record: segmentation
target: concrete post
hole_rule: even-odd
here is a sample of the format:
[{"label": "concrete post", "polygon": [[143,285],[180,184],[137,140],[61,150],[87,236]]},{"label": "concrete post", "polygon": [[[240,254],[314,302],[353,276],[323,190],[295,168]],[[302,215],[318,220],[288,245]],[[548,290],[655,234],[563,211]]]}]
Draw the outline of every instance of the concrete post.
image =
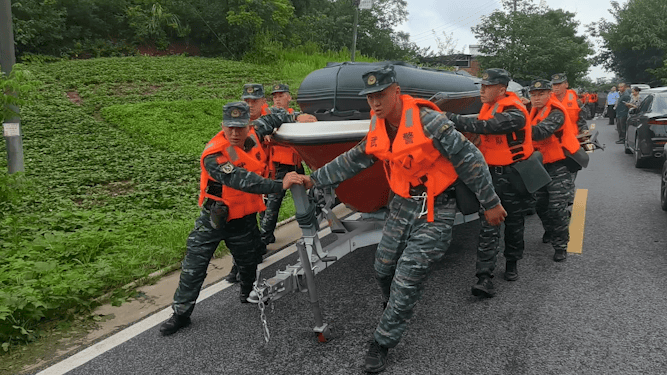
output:
[{"label": "concrete post", "polygon": [[[15,56],[14,41],[12,25],[11,4],[11,0],[0,0],[0,67],[5,75],[9,76],[15,63]],[[20,129],[20,123],[18,115],[7,119],[3,125],[3,133],[6,143],[8,155],[8,172],[11,174],[24,171],[22,137]],[[11,109],[18,113],[18,108],[11,106]]]}]

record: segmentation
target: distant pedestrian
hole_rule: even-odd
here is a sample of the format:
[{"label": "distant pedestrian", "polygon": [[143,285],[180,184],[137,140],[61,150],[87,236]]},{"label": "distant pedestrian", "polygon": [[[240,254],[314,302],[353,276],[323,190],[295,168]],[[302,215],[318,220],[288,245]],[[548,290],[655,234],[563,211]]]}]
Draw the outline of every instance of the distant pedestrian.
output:
[{"label": "distant pedestrian", "polygon": [[639,106],[641,102],[640,94],[641,90],[641,88],[637,87],[633,87],[631,91],[631,98],[630,102],[625,105],[627,105],[629,109],[637,109]]},{"label": "distant pedestrian", "polygon": [[626,135],[627,125],[627,118],[629,110],[627,103],[630,103],[631,99],[627,83],[621,83],[617,86],[619,86],[620,95],[616,103],[614,108],[616,113],[617,130],[620,138],[616,142],[616,144],[624,144]]},{"label": "distant pedestrian", "polygon": [[616,86],[612,86],[607,96],[606,107],[607,105],[607,112],[609,120],[608,125],[615,125],[616,112],[614,108],[618,99],[620,95],[616,90]]}]

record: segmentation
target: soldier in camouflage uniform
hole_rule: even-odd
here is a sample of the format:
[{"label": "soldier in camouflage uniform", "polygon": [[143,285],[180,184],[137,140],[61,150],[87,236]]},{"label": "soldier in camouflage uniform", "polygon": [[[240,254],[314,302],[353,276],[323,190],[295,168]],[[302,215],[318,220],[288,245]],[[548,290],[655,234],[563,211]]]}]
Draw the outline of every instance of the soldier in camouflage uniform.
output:
[{"label": "soldier in camouflage uniform", "polygon": [[[423,292],[423,286],[432,265],[443,257],[451,241],[456,208],[454,181],[460,180],[474,191],[480,203],[487,210],[483,213],[492,225],[499,225],[506,214],[494,190],[487,166],[478,149],[453,127],[451,122],[430,102],[401,94],[392,65],[363,74],[365,88],[359,95],[365,95],[372,110],[371,128],[367,137],[354,147],[305,178],[304,183],[306,187],[334,186],[351,177],[380,160],[387,166],[391,188],[395,195],[389,204],[389,215],[384,228],[382,238],[377,248],[374,267],[385,304],[383,315],[376,329],[365,360],[365,371],[379,372],[385,369],[388,349],[397,345],[413,313],[413,309]],[[416,173],[407,176],[401,169]]]},{"label": "soldier in camouflage uniform", "polygon": [[[460,132],[477,134],[476,144],[484,156],[492,176],[494,188],[507,212],[504,234],[506,267],[504,276],[507,281],[514,281],[518,279],[517,261],[522,259],[524,248],[524,217],[533,199],[521,182],[521,178],[513,166],[515,162],[527,159],[533,151],[530,127],[527,123],[528,112],[517,95],[506,91],[510,80],[510,73],[503,69],[489,69],[484,72],[480,90],[480,95],[483,106],[476,119],[447,112],[447,116]],[[500,227],[491,225],[482,217],[476,265],[478,281],[472,288],[472,295],[484,297],[493,297],[495,293],[491,279],[496,265],[496,260],[499,249]]]},{"label": "soldier in camouflage uniform", "polygon": [[559,262],[565,260],[567,255],[567,245],[569,241],[569,213],[567,209],[570,196],[574,190],[572,174],[569,169],[564,150],[574,153],[580,148],[579,142],[576,138],[577,128],[575,123],[571,122],[566,113],[566,109],[551,93],[551,82],[546,80],[536,80],[531,83],[530,92],[532,107],[529,120],[532,127],[532,135],[534,148],[542,153],[544,166],[551,177],[552,181],[535,193],[536,201],[536,211],[542,221],[545,231],[550,234],[550,240],[555,252],[552,260]]},{"label": "soldier in camouflage uniform", "polygon": [[209,262],[220,242],[224,241],[236,261],[240,278],[240,302],[246,303],[256,277],[256,270],[267,247],[261,242],[256,215],[264,206],[260,195],[283,191],[295,183],[301,183],[302,178],[295,173],[289,174],[281,181],[275,181],[261,176],[266,170],[266,156],[262,151],[260,139],[264,135],[273,133],[274,128],[285,122],[293,122],[293,116],[285,113],[268,115],[257,120],[249,127],[249,108],[245,102],[227,103],[223,109],[223,130],[208,143],[201,158],[202,174],[200,189],[201,214],[187,240],[187,250],[183,261],[179,284],[174,296],[173,308],[174,313],[160,328],[162,335],[169,335],[190,324],[190,317],[204,280]]},{"label": "soldier in camouflage uniform", "polygon": [[[274,107],[269,107],[265,97],[264,88],[262,84],[249,83],[244,85],[241,99],[247,103],[249,108],[250,121],[254,121],[265,115],[285,112],[282,109]],[[229,273],[224,279],[232,284],[240,281],[240,278],[237,264],[235,258],[233,258],[233,266]],[[263,142],[268,141],[271,133],[263,135],[260,140]],[[262,234],[262,242],[267,245],[270,242]],[[260,222],[264,215],[264,210],[260,214]],[[278,212],[276,210],[275,214],[276,220],[277,218]],[[280,178],[284,177],[284,174],[280,177]]]},{"label": "soldier in camouflage uniform", "polygon": [[576,123],[578,130],[578,134],[587,133],[589,130],[585,114],[583,110],[584,104],[578,100],[578,95],[574,90],[570,89],[567,77],[565,73],[558,73],[551,76],[552,91],[558,100],[564,105],[571,120]]},{"label": "soldier in camouflage uniform", "polygon": [[[270,161],[274,179],[282,179],[288,172],[295,171],[303,175],[304,171],[301,158],[295,150],[288,146],[278,145],[274,143],[269,143]],[[262,236],[262,241],[267,245],[276,241],[274,232],[278,219],[285,192],[270,194],[266,197],[266,210],[260,214],[260,232]],[[296,112],[288,106],[291,99],[288,84],[275,84],[271,92],[274,102],[274,106],[271,110],[276,108],[284,110],[291,114]],[[315,118],[311,115],[304,115],[304,117]]]}]

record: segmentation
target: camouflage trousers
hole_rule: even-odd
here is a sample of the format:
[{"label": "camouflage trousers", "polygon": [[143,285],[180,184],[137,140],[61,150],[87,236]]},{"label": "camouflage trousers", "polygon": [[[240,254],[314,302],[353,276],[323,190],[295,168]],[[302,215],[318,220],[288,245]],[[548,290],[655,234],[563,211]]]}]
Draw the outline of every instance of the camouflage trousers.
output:
[{"label": "camouflage trousers", "polygon": [[200,217],[195,222],[195,227],[188,237],[186,254],[182,262],[182,267],[179,284],[174,296],[173,309],[175,314],[187,316],[191,314],[207,273],[207,269],[211,258],[221,241],[225,242],[231,253],[238,268],[241,282],[241,293],[249,293],[255,280],[257,265],[262,262],[262,258],[267,248],[261,241],[255,213],[238,219],[231,220],[218,229],[212,228],[208,209],[202,208]]},{"label": "camouflage trousers", "polygon": [[[275,240],[274,232],[278,219],[282,202],[286,192],[284,189],[282,192],[267,195],[265,203],[266,205],[266,211],[260,212],[260,231],[263,242],[267,244]],[[296,165],[276,164],[275,180],[282,180],[288,172],[295,171],[301,174],[305,172],[301,165],[295,166]]]},{"label": "camouflage trousers", "polygon": [[553,180],[535,193],[536,205],[536,212],[541,220],[546,233],[550,234],[551,243],[555,250],[566,250],[569,239],[569,229],[570,215],[568,211],[568,206],[574,194],[574,184],[572,174],[563,162],[559,162],[550,163],[543,165]]},{"label": "camouflage trousers", "polygon": [[[524,230],[525,216],[534,201],[531,195],[523,188],[516,185],[519,176],[517,172],[513,171],[499,174],[491,171],[494,189],[499,197],[503,206],[507,213],[504,223],[504,256],[507,261],[517,261],[523,258],[524,246]],[[493,226],[486,221],[484,214],[480,211],[480,227],[479,243],[477,251],[476,277],[484,275],[493,277],[499,251],[499,243],[501,235],[501,225]]]},{"label": "camouflage trousers", "polygon": [[383,235],[377,248],[374,266],[377,280],[387,306],[374,333],[375,341],[386,347],[396,347],[407,326],[407,321],[413,316],[413,309],[423,292],[423,284],[429,273],[432,265],[443,257],[451,242],[453,225],[456,212],[456,203],[454,199],[442,193],[436,200],[434,216],[434,222],[428,223],[425,215],[419,218],[423,200],[407,199],[396,195],[389,204],[390,213],[383,229]]}]

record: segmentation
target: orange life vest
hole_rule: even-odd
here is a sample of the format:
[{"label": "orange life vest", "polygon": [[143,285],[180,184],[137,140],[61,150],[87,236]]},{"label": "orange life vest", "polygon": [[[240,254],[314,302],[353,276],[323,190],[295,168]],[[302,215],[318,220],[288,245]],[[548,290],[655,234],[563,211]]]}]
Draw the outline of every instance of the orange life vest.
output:
[{"label": "orange life vest", "polygon": [[[273,173],[275,170],[273,163],[277,163],[289,165],[301,165],[302,160],[299,154],[291,147],[272,144],[269,148],[270,171]],[[266,115],[272,113],[269,109],[268,105],[262,106],[262,115]],[[290,108],[286,111],[289,113],[294,113],[294,109]]]},{"label": "orange life vest", "polygon": [[[526,119],[525,127],[518,132],[514,132],[507,134],[481,134],[479,148],[484,156],[487,163],[492,166],[504,166],[509,165],[517,161],[526,159],[533,153],[532,136],[532,128],[528,122],[529,114],[519,97],[514,92],[507,92],[506,96],[492,105],[485,103],[482,107],[478,116],[478,120],[490,120],[496,113],[501,112],[507,107],[515,107],[523,113]],[[508,142],[511,138],[512,147]]]},{"label": "orange life vest", "polygon": [[580,133],[576,123],[579,118],[580,109],[577,100],[578,96],[574,90],[567,90],[565,95],[562,101],[558,100],[555,94],[551,96],[556,98],[562,105],[565,109],[565,113],[570,117],[571,123],[570,125],[573,129],[575,136]]},{"label": "orange life vest", "polygon": [[383,161],[390,187],[394,193],[405,198],[410,198],[410,188],[421,185],[426,185],[428,214],[427,221],[432,222],[434,218],[434,207],[435,197],[443,192],[457,180],[458,176],[451,162],[440,154],[438,150],[433,146],[433,141],[424,134],[420,118],[420,107],[424,106],[440,112],[434,103],[421,99],[415,99],[408,95],[400,95],[403,106],[403,113],[395,139],[391,144],[386,129],[385,119],[377,118],[373,112],[366,144],[366,153],[374,156]]},{"label": "orange life vest", "polygon": [[594,93],[590,95],[590,102],[593,103],[597,103],[598,101],[598,95],[595,93]]},{"label": "orange life vest", "polygon": [[538,110],[537,108],[531,108],[530,119],[530,125],[535,126],[549,115],[552,108],[559,108],[565,115],[565,122],[562,127],[553,134],[542,140],[533,142],[535,149],[541,152],[543,156],[543,165],[565,159],[565,154],[563,149],[567,149],[570,153],[574,153],[579,149],[580,145],[576,137],[576,133],[572,132],[572,125],[567,113],[565,108],[553,95],[542,109]]},{"label": "orange life vest", "polygon": [[221,161],[227,160],[237,167],[241,167],[262,176],[266,176],[266,163],[267,157],[258,139],[254,129],[251,129],[248,135],[255,142],[255,146],[247,152],[240,147],[232,146],[225,136],[223,131],[219,132],[206,146],[202,154],[200,161],[201,167],[200,188],[199,205],[201,206],[205,198],[209,198],[218,201],[224,202],[229,208],[229,214],[227,220],[231,220],[241,218],[247,215],[265,210],[266,208],[261,195],[257,194],[248,193],[222,185],[222,192],[221,196],[212,195],[207,192],[207,188],[210,182],[215,181],[208,173],[204,167],[204,161],[205,157],[217,153],[222,153]]}]

